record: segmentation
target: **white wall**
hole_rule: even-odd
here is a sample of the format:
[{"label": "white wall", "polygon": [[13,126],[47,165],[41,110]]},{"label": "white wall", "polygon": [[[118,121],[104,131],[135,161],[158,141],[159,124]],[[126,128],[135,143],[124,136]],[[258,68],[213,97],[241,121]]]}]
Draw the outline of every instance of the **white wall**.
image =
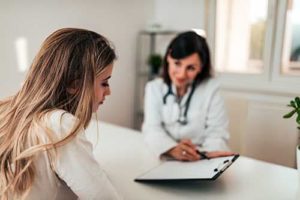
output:
[{"label": "white wall", "polygon": [[293,97],[282,93],[261,93],[256,91],[236,90],[226,88],[222,88],[222,93],[225,99],[226,106],[230,120],[230,124],[229,128],[231,135],[230,141],[229,143],[232,150],[245,156],[291,167],[295,167],[296,161],[296,147],[298,140],[298,131],[296,127],[295,116],[291,119],[283,119],[283,115],[289,112],[292,109],[286,106]]},{"label": "white wall", "polygon": [[154,20],[162,24],[165,28],[169,29],[182,30],[187,30],[192,28],[203,29],[205,25],[204,23],[205,13],[205,0],[155,0],[154,16]]},{"label": "white wall", "polygon": [[111,82],[112,94],[100,109],[100,119],[129,127],[133,125],[133,108],[135,67],[136,45],[136,40],[137,32],[144,28],[149,18],[152,18],[153,12],[153,0],[145,0],[141,1],[137,0],[88,0],[84,1],[78,0],[53,0],[49,1],[33,0],[20,1],[12,0],[0,2],[0,87],[0,98],[10,95],[17,91],[26,74],[18,71],[15,42],[18,38],[22,37],[27,40],[27,44],[28,66],[37,52],[43,40],[56,29],[64,27],[77,27],[89,29],[101,33],[110,39],[114,44],[117,50],[118,57],[118,61],[116,62]]}]

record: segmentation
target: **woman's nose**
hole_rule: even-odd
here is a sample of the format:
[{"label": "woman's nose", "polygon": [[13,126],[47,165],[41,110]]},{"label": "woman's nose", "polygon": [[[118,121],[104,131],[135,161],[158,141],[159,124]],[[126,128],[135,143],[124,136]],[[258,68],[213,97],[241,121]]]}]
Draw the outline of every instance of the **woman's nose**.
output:
[{"label": "woman's nose", "polygon": [[109,86],[106,91],[105,95],[108,96],[111,94],[111,90]]},{"label": "woman's nose", "polygon": [[185,78],[186,76],[186,71],[183,67],[179,69],[177,73],[177,77],[180,78]]}]

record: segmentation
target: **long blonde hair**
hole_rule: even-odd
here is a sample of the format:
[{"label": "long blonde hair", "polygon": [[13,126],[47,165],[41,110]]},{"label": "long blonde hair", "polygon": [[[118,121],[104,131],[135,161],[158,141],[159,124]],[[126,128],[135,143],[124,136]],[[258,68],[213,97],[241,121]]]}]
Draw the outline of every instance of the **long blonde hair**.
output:
[{"label": "long blonde hair", "polygon": [[[106,38],[94,32],[82,29],[69,28],[65,28],[56,31],[47,38],[42,45],[30,68],[24,83],[20,90],[14,95],[4,100],[0,101],[0,179],[1,199],[8,199],[8,195],[13,195],[14,199],[26,196],[30,189],[35,179],[35,168],[33,160],[35,155],[42,151],[54,149],[65,144],[75,137],[79,130],[86,127],[91,120],[94,95],[94,83],[95,77],[101,73],[104,69],[116,59],[115,52]],[[78,120],[75,126],[67,136],[61,140],[46,144],[41,143],[40,137],[37,133],[33,134],[29,132],[34,124],[39,124],[41,117],[56,109],[62,109],[74,115]],[[70,88],[76,88],[76,93],[71,93],[67,91]]]}]

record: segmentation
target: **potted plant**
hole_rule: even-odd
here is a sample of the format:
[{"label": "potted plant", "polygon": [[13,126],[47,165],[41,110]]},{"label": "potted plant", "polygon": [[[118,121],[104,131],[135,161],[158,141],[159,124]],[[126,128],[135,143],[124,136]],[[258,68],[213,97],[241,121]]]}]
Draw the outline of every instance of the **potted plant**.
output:
[{"label": "potted plant", "polygon": [[[295,99],[290,101],[290,104],[286,105],[292,108],[292,110],[288,113],[283,116],[285,118],[290,118],[294,115],[296,115],[296,121],[299,126],[298,125],[299,132],[300,130],[300,99],[299,97],[295,97]],[[296,149],[297,159],[297,166],[300,176],[300,144],[298,144]]]},{"label": "potted plant", "polygon": [[159,54],[151,54],[148,59],[148,63],[151,69],[151,75],[158,75],[160,68],[162,64],[162,56]]}]

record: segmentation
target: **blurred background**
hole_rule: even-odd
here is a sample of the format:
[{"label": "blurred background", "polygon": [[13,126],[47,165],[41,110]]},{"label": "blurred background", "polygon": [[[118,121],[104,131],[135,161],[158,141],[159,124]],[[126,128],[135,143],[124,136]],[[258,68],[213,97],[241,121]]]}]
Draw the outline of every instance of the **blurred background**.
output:
[{"label": "blurred background", "polygon": [[55,30],[65,27],[74,27],[90,29],[107,37],[115,46],[118,56],[111,81],[112,94],[100,109],[98,114],[100,120],[131,128],[140,129],[143,118],[143,99],[145,83],[158,75],[160,70],[159,58],[163,56],[168,43],[179,32],[192,29],[206,35],[212,55],[215,74],[221,80],[221,90],[230,120],[230,130],[231,134],[230,147],[235,151],[250,157],[295,168],[295,150],[299,140],[299,133],[295,119],[286,120],[281,117],[291,109],[286,106],[295,96],[300,96],[300,0],[147,0],[54,0],[50,1],[42,0],[22,0],[0,1],[0,98],[14,94],[19,88],[34,57],[46,37]]}]

